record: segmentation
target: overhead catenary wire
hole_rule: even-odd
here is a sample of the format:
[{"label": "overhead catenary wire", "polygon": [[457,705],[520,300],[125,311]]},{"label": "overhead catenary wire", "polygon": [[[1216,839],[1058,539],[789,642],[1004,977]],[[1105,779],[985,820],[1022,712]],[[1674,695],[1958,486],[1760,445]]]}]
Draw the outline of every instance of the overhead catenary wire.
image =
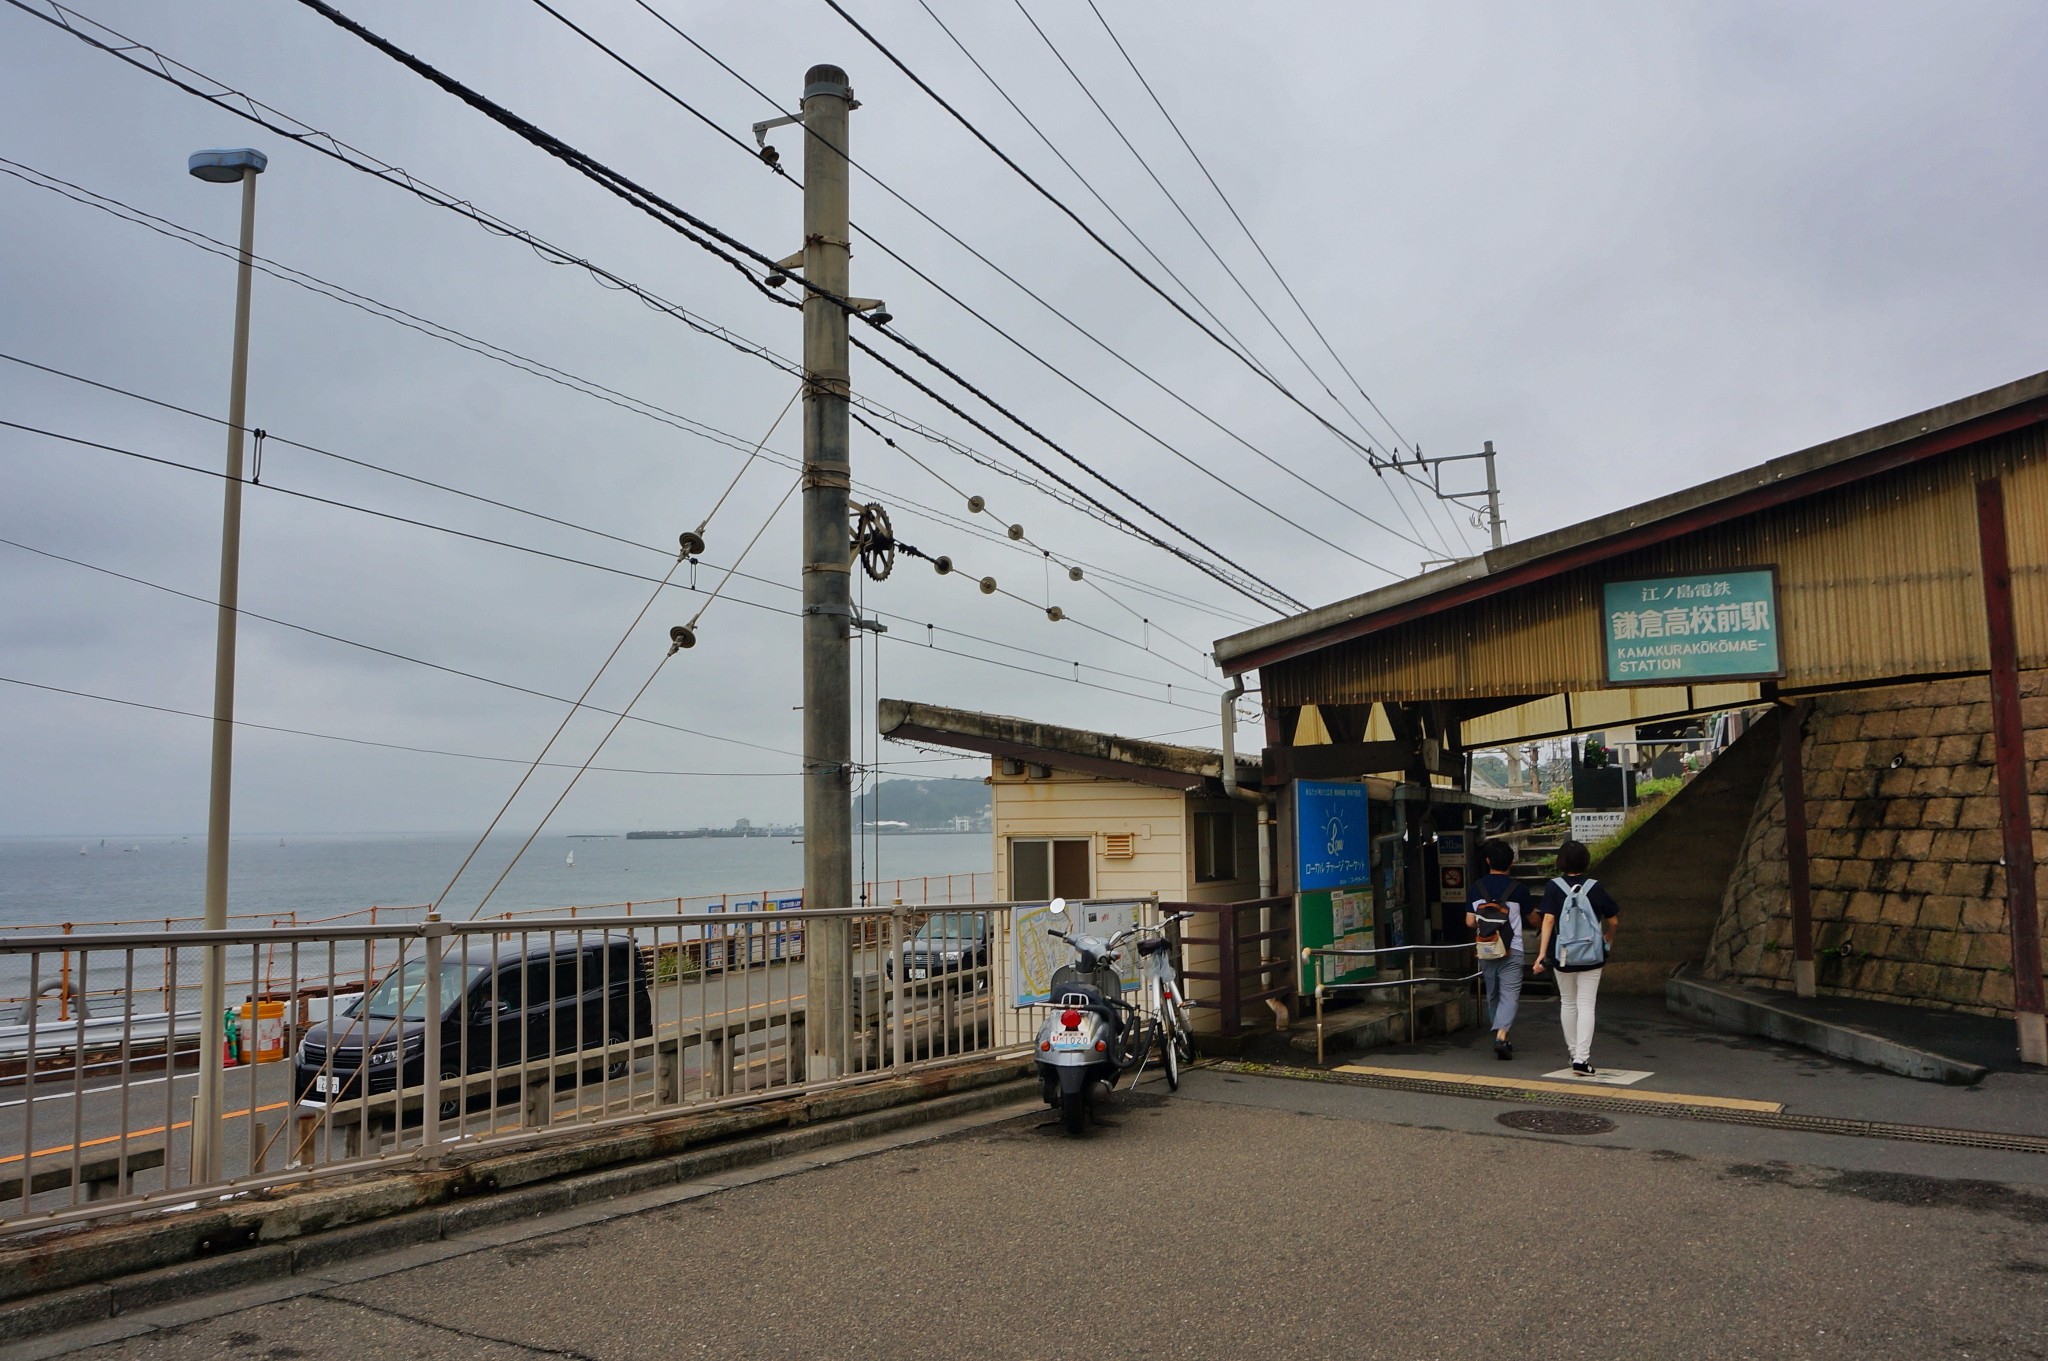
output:
[{"label": "overhead catenary wire", "polygon": [[[584,270],[606,287],[629,293],[653,309],[731,347],[801,376],[801,369],[725,327],[694,314],[626,278],[481,209],[468,200],[438,188],[401,167],[383,161],[112,28],[54,0],[4,0],[8,4],[133,67],[210,104],[475,223],[489,232],[524,243],[544,260]],[[1269,601],[1215,565],[1165,541],[988,430],[985,425],[968,417],[969,422],[1087,504],[1095,513],[1259,603],[1272,607]],[[1122,495],[1129,495],[1061,448],[1060,453]],[[885,361],[885,365],[928,396],[937,397],[931,389]],[[86,24],[115,40],[110,42],[81,28]],[[874,350],[855,336],[852,343],[872,355]],[[659,210],[637,201],[635,205],[659,218]],[[964,416],[957,406],[939,399],[951,412]],[[987,396],[949,373],[985,401]],[[1038,431],[1032,435],[1058,449]],[[1301,603],[1286,597],[1286,603],[1298,609]],[[616,185],[607,185],[613,192],[626,196]],[[788,299],[771,299],[792,306]]]},{"label": "overhead catenary wire", "polygon": [[[569,167],[727,264],[770,302],[793,307],[799,304],[774,292],[746,266],[749,260],[765,272],[782,273],[769,255],[743,242],[695,214],[634,181],[389,41],[323,0],[297,1]],[[1136,496],[1063,447],[945,363],[896,332],[876,326],[878,333],[907,351],[1177,535],[1268,592],[1297,608],[1302,606]],[[783,274],[806,292],[830,302],[852,316],[861,314],[851,301],[804,278],[801,274]],[[943,401],[935,391],[886,359],[856,335],[850,342],[930,397]],[[1240,591],[1250,592],[1184,550],[1153,537],[1157,546],[1176,553]],[[1028,458],[1005,440],[1005,446]],[[1043,472],[1056,475],[1034,460]],[[956,415],[966,415],[948,403]]]},{"label": "overhead catenary wire", "polygon": [[1395,448],[1420,457],[1419,448],[1407,438],[1367,391],[1294,290],[1197,151],[1094,0],[1087,0],[1090,10],[1156,108],[1293,305],[1356,392],[1392,434]]},{"label": "overhead catenary wire", "polygon": [[[1109,401],[1059,367],[880,239],[874,232],[857,221],[851,225],[875,247],[1060,380],[1111,415],[1229,492],[1344,556],[1394,577],[1402,576],[1400,572],[1365,557],[1315,531],[1206,466],[1130,415],[1121,404]],[[1345,500],[1262,449],[1144,369],[959,236],[858,161],[848,157],[849,163],[885,192],[1122,365],[1242,447],[1337,507],[1388,533],[1429,551],[1430,546],[1369,514],[1353,502]],[[677,105],[752,156],[745,144],[631,61],[563,16],[544,0],[533,1]],[[641,6],[707,56],[709,51],[643,2]],[[883,333],[900,344],[908,344],[900,327]],[[734,73],[756,93],[763,92]],[[761,96],[779,109],[779,105],[765,94]],[[1045,437],[1033,429],[1033,435],[1044,441]],[[778,163],[776,171],[789,178]],[[920,350],[914,352],[934,363]],[[856,337],[855,344],[868,350]],[[718,65],[731,72],[721,60]]]},{"label": "overhead catenary wire", "polygon": [[[1344,443],[1363,449],[1356,441],[1250,358],[1210,329],[1098,233],[1066,203],[1049,190],[1005,152],[844,8],[838,0],[823,1],[905,76],[1011,170],[1129,272],[1190,323]],[[322,0],[299,0],[306,4],[319,4]]]},{"label": "overhead catenary wire", "polygon": [[[635,414],[742,453],[759,450],[730,432],[554,366],[261,255],[251,255],[253,267],[271,277]],[[183,244],[231,259],[239,258],[237,246],[0,155],[0,172],[86,207],[90,207]],[[853,404],[877,419],[930,440],[954,453],[1092,515],[1093,510],[944,435],[855,392]],[[1075,562],[1126,587],[1239,624],[1255,622],[1208,602],[1198,601],[1076,558]],[[855,485],[866,494],[879,494],[900,505],[984,532],[969,520],[940,511],[864,481]],[[15,356],[0,355],[15,362],[149,402],[153,399]],[[796,468],[800,461],[765,450],[765,455]],[[155,402],[170,409],[196,414],[174,404]],[[789,372],[799,372],[795,361],[789,361]]]},{"label": "overhead catenary wire", "polygon": [[[525,757],[503,757],[355,737],[239,719],[228,720],[240,728],[409,753],[502,764],[528,765]],[[0,683],[115,705],[212,722],[220,721],[215,715],[26,680],[18,677],[0,676]],[[697,778],[785,778],[800,776],[802,771],[693,771],[604,766],[589,766],[600,773]],[[564,762],[542,763],[549,768],[574,769]]]},{"label": "overhead catenary wire", "polygon": [[[571,565],[644,582],[660,580],[646,574],[532,546],[292,489],[271,482],[258,484],[265,491],[449,535]],[[221,471],[15,421],[0,419],[0,426],[181,471],[216,478],[227,476]],[[945,627],[943,631],[967,640],[1073,666],[1149,684],[1162,684],[1147,677],[1135,676],[1096,664],[1055,658],[1034,649]],[[1055,675],[1033,668],[955,649],[918,644],[928,650],[1034,675]],[[1179,702],[1084,680],[1083,685],[1128,697],[1184,708],[1192,707]],[[743,597],[727,596],[749,607],[791,617],[797,612]],[[741,578],[789,591],[800,589],[785,583],[738,573]],[[691,589],[673,584],[670,589]]]},{"label": "overhead catenary wire", "polygon": [[[234,609],[240,617],[259,621],[416,666],[560,704],[573,704],[567,697],[389,649],[239,606]],[[217,609],[222,607],[212,598],[1,536],[0,545],[100,574]],[[713,732],[692,728],[635,714],[631,721],[692,736],[800,759],[800,753]],[[617,712],[587,703],[584,709],[609,716]]]}]

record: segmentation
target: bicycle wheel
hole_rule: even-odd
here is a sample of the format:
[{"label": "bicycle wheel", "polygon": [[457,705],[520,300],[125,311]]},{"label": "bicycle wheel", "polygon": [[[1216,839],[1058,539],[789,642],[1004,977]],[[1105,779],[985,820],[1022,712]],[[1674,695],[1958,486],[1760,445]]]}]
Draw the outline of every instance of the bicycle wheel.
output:
[{"label": "bicycle wheel", "polygon": [[1170,1091],[1177,1091],[1180,1084],[1180,1063],[1177,1027],[1173,1025],[1169,1012],[1168,1023],[1158,1030],[1158,1039],[1162,1056],[1162,1065]]},{"label": "bicycle wheel", "polygon": [[1177,1051],[1177,1061],[1179,1065],[1186,1066],[1194,1061],[1196,1054],[1192,1031],[1184,1011],[1178,1002],[1170,1002],[1169,1040],[1171,1044]]}]

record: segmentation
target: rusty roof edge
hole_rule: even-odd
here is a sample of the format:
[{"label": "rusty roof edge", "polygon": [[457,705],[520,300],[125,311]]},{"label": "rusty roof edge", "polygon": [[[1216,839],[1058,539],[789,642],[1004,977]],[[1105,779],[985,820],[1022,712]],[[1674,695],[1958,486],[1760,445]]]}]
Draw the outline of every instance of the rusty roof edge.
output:
[{"label": "rusty roof edge", "polygon": [[[884,738],[905,727],[1036,748],[1044,751],[1168,772],[1221,779],[1222,753],[1214,749],[1189,747],[1043,723],[1019,717],[984,713],[885,697],[877,703],[877,729]],[[1258,772],[1260,764],[1256,757],[1237,756],[1239,772]]]},{"label": "rusty roof edge", "polygon": [[1213,657],[1226,676],[1251,668],[1232,668],[1235,660],[1507,570],[1744,493],[1842,463],[1936,431],[1964,424],[2048,395],[2048,372],[2042,372],[1912,415],[1778,457],[1734,473],[1496,549],[1452,565],[1216,640]]}]

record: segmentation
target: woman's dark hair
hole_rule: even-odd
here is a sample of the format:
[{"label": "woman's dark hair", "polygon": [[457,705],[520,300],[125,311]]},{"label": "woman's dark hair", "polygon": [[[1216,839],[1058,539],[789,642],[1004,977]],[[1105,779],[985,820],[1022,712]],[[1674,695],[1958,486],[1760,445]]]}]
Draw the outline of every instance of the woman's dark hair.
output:
[{"label": "woman's dark hair", "polygon": [[1559,848],[1556,859],[1556,867],[1561,874],[1576,875],[1585,873],[1590,868],[1590,852],[1585,845],[1576,840],[1566,840]]},{"label": "woman's dark hair", "polygon": [[1512,869],[1516,856],[1515,848],[1503,839],[1489,839],[1482,848],[1482,857],[1487,867],[1494,872],[1506,873]]}]

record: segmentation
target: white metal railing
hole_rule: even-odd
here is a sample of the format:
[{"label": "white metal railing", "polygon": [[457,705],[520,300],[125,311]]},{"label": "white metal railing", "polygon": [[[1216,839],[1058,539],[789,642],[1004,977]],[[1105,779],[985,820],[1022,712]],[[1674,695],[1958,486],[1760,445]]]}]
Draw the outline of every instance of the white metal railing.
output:
[{"label": "white metal railing", "polygon": [[[1037,1007],[1019,1004],[1014,903],[963,907],[715,912],[549,919],[0,937],[0,960],[17,965],[32,990],[59,969],[93,1004],[58,1021],[33,1006],[17,1025],[0,1025],[0,1233],[302,1181],[393,1163],[436,1164],[458,1151],[862,1082],[968,1056],[1024,1052],[1037,1028]],[[218,949],[243,985],[226,1019],[198,1015],[200,961]],[[218,1099],[200,1100],[199,1046],[233,1020],[236,1038]],[[809,998],[814,986],[839,1002],[824,1013]]]}]

